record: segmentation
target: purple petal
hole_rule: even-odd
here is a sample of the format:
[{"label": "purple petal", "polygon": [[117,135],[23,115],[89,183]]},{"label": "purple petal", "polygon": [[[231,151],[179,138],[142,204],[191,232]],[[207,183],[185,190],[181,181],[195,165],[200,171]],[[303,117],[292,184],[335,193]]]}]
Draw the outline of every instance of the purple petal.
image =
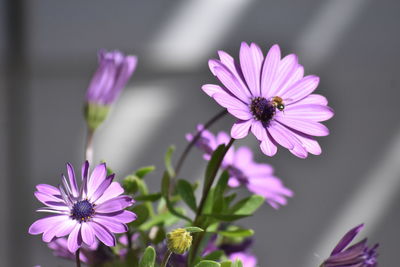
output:
[{"label": "purple petal", "polygon": [[324,105],[324,106],[328,105],[328,101],[327,98],[321,95],[317,94],[311,94],[306,97],[295,103],[296,104],[300,104],[304,105],[305,104],[309,104]]},{"label": "purple petal", "polygon": [[94,192],[92,196],[89,196],[90,202],[95,203],[102,195],[110,185],[111,184],[113,180],[115,175],[113,174],[109,176],[108,176],[99,186],[95,192]]},{"label": "purple petal", "polygon": [[[92,79],[88,88],[86,98],[88,102],[103,102],[104,97],[110,92],[115,80],[116,72],[116,66],[112,60],[108,59],[103,59],[100,63],[98,68]],[[104,102],[100,104],[105,104]]]},{"label": "purple petal", "polygon": [[45,193],[39,192],[41,191],[38,191],[34,192],[34,194],[37,199],[44,204],[51,207],[64,210],[64,209],[68,209],[68,208],[64,201],[61,197],[57,197],[53,195],[49,195]]},{"label": "purple petal", "polygon": [[228,181],[228,185],[233,188],[235,188],[239,186],[240,186],[240,182],[238,181],[239,180],[233,177],[230,177]]},{"label": "purple petal", "polygon": [[245,137],[247,136],[250,129],[250,127],[252,124],[252,120],[249,120],[245,121],[239,121],[233,124],[231,131],[231,137],[236,139],[240,139]]},{"label": "purple petal", "polygon": [[104,163],[97,165],[91,174],[87,185],[87,196],[90,197],[97,189],[100,185],[105,179],[107,174],[106,164]]},{"label": "purple petal", "polygon": [[70,219],[64,221],[57,226],[58,229],[56,230],[55,235],[57,237],[62,237],[71,233],[71,232],[78,223],[76,220]]},{"label": "purple petal", "polygon": [[226,93],[214,93],[213,97],[217,103],[226,108],[227,108],[230,113],[240,119],[245,120],[250,119],[252,116],[247,105],[246,105],[238,99],[231,96]]},{"label": "purple petal", "polygon": [[297,101],[304,98],[312,93],[317,87],[319,83],[319,77],[313,75],[309,75],[298,81],[289,88],[281,97],[285,100],[286,104],[289,104]]},{"label": "purple petal", "polygon": [[233,163],[235,166],[242,167],[242,166],[245,167],[249,165],[249,164],[253,162],[253,154],[252,150],[248,147],[244,146],[238,148],[235,154]]},{"label": "purple petal", "polygon": [[81,226],[81,233],[83,242],[84,242],[89,246],[93,245],[93,244],[95,241],[95,235],[93,230],[88,223],[82,223]]},{"label": "purple petal", "polygon": [[240,61],[241,69],[250,91],[253,96],[261,96],[260,87],[260,78],[261,66],[263,59],[263,55],[261,49],[257,45],[253,43],[250,48],[245,42],[242,42],[240,50]]},{"label": "purple petal", "polygon": [[36,187],[36,189],[40,192],[44,193],[48,195],[60,196],[61,193],[60,193],[59,189],[53,186],[46,184],[38,184]]},{"label": "purple petal", "polygon": [[108,213],[122,210],[129,206],[131,206],[134,202],[132,198],[128,196],[123,195],[109,200],[102,203],[95,207],[96,212],[101,213]]},{"label": "purple petal", "polygon": [[279,96],[284,94],[288,89],[298,81],[303,78],[304,74],[304,67],[298,64],[293,70],[291,74],[287,78],[278,89],[275,94],[275,95]]},{"label": "purple petal", "polygon": [[79,193],[78,187],[77,185],[76,178],[75,174],[74,169],[70,163],[67,163],[67,171],[68,173],[69,183],[71,187],[70,189],[71,189],[72,194],[74,197],[78,197]]},{"label": "purple petal", "polygon": [[256,137],[259,141],[262,141],[266,139],[267,137],[266,138],[267,133],[266,130],[260,121],[255,121],[255,119],[252,123],[251,130],[252,132]]},{"label": "purple petal", "polygon": [[212,84],[206,84],[202,86],[202,90],[208,95],[211,97],[216,93],[226,93],[226,92],[223,88],[218,85]]},{"label": "purple petal", "polygon": [[303,159],[307,158],[308,154],[307,150],[306,149],[300,141],[299,139],[295,144],[294,142],[294,148],[291,150],[290,151],[292,154],[298,157]]},{"label": "purple petal", "polygon": [[364,224],[361,224],[357,226],[348,231],[333,250],[331,254],[332,255],[334,255],[342,251],[355,237],[362,229],[364,226]]},{"label": "purple petal", "polygon": [[68,238],[68,249],[71,253],[75,253],[78,248],[82,245],[82,240],[80,231],[81,229],[81,224],[77,224],[70,234]]},{"label": "purple petal", "polygon": [[290,78],[297,69],[298,65],[298,60],[296,55],[292,54],[290,54],[283,58],[278,65],[278,67],[277,71],[275,75],[275,78],[267,95],[266,96],[267,98],[272,97],[277,95],[276,93],[285,82],[286,81]]},{"label": "purple petal", "polygon": [[95,204],[100,204],[106,201],[116,197],[120,195],[124,192],[124,190],[118,182],[112,182],[110,186],[106,189],[101,197],[97,200]]},{"label": "purple petal", "polygon": [[44,232],[52,227],[57,224],[65,220],[69,220],[68,216],[64,215],[56,215],[54,216],[46,217],[38,220],[33,223],[30,227],[28,231],[30,234],[35,235],[40,234]]},{"label": "purple petal", "polygon": [[310,121],[295,119],[291,119],[284,117],[276,117],[276,120],[288,127],[296,130],[303,133],[313,136],[325,136],[329,135],[329,131],[327,127],[321,123]]},{"label": "purple petal", "polygon": [[271,138],[268,132],[267,134],[267,138],[261,141],[263,142],[260,143],[260,147],[262,151],[265,155],[272,156],[274,156],[277,152],[277,147],[272,138],[272,136]]},{"label": "purple petal", "polygon": [[270,126],[268,127],[268,131],[271,135],[274,140],[282,146],[290,150],[294,148],[294,144],[292,136],[290,134],[288,129],[281,125],[280,124],[271,122]]},{"label": "purple petal", "polygon": [[116,240],[115,241],[115,236],[107,230],[107,229],[95,222],[89,222],[89,226],[93,229],[95,234],[98,239],[106,245],[109,246],[115,246]]},{"label": "purple petal", "polygon": [[311,137],[312,136],[302,134],[297,132],[293,132],[293,133],[299,140],[303,145],[306,150],[310,153],[314,155],[320,155],[322,152],[322,150],[318,142]]},{"label": "purple petal", "polygon": [[118,212],[105,214],[103,215],[112,216],[113,219],[122,223],[129,223],[135,220],[136,220],[137,216],[136,214],[130,211],[124,210],[122,212]]},{"label": "purple petal", "polygon": [[285,109],[284,113],[282,112],[278,113],[275,118],[285,117],[285,118],[301,120],[309,120],[317,122],[325,121],[333,117],[334,113],[332,108],[323,105],[309,104],[300,105],[294,104],[296,105],[288,105]]},{"label": "purple petal", "polygon": [[221,66],[213,68],[216,74],[216,75],[223,85],[236,97],[245,103],[248,104],[250,103],[251,96],[247,88],[245,88],[241,87],[240,83],[234,75],[227,69]]},{"label": "purple petal", "polygon": [[93,221],[101,225],[109,230],[110,232],[115,233],[125,233],[128,229],[128,228],[125,224],[118,222],[120,221],[113,220],[113,217],[109,216],[105,216],[97,215],[93,218]]},{"label": "purple petal", "polygon": [[262,96],[266,97],[271,94],[268,93],[271,88],[273,80],[274,81],[281,55],[280,54],[280,50],[279,46],[275,44],[270,49],[264,61],[262,72],[261,83],[261,90]]}]

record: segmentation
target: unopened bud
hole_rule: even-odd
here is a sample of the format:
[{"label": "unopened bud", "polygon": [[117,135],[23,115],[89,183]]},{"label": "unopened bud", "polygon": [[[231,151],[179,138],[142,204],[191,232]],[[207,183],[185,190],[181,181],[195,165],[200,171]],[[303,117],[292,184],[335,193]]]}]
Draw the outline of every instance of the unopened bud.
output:
[{"label": "unopened bud", "polygon": [[179,228],[174,230],[167,234],[167,243],[168,249],[172,252],[176,254],[182,254],[186,252],[190,248],[192,241],[192,237],[188,231],[182,228]]}]

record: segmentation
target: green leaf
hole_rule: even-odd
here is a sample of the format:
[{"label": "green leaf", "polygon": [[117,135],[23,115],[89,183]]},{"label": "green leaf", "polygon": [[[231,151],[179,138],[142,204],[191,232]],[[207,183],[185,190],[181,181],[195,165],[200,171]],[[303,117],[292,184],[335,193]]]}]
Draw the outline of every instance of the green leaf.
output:
[{"label": "green leaf", "polygon": [[254,231],[250,229],[240,229],[240,228],[238,229],[222,231],[219,231],[218,233],[223,236],[228,237],[248,237],[254,235]]},{"label": "green leaf", "polygon": [[208,190],[206,185],[209,185],[212,181],[213,177],[213,173],[215,173],[219,167],[221,162],[224,155],[225,146],[226,145],[222,144],[218,146],[218,147],[213,153],[209,162],[206,169],[205,176],[203,191],[203,196],[205,190]]},{"label": "green leaf", "polygon": [[156,215],[148,220],[148,221],[141,225],[140,224],[139,230],[143,231],[147,231],[148,230],[152,227],[159,224],[164,224],[162,225],[168,226],[173,224],[179,221],[179,218],[178,218],[170,213],[171,212],[167,212],[160,214]]},{"label": "green leaf", "polygon": [[174,146],[170,146],[167,151],[164,158],[165,162],[165,166],[168,173],[170,177],[175,177],[175,173],[174,169],[172,165],[172,160],[171,160],[173,152],[175,151],[175,147]]},{"label": "green leaf", "polygon": [[232,261],[224,261],[222,262],[221,263],[221,267],[232,267]]},{"label": "green leaf", "polygon": [[243,199],[238,202],[230,209],[233,214],[237,214],[244,215],[244,214],[249,215],[253,214],[264,202],[264,198],[261,196],[257,195],[253,195],[251,196]]},{"label": "green leaf", "polygon": [[221,265],[217,262],[209,260],[202,260],[204,261],[200,261],[195,267],[220,267]]},{"label": "green leaf", "polygon": [[149,218],[150,212],[147,205],[143,204],[138,204],[140,205],[136,205],[131,208],[131,212],[132,210],[137,216],[136,220],[135,220],[128,224],[130,225],[128,226],[137,227],[144,223]]},{"label": "green leaf", "polygon": [[231,222],[237,220],[238,220],[245,217],[252,216],[249,214],[243,214],[239,215],[235,214],[204,214],[204,216],[212,218],[218,220],[227,222]]},{"label": "green leaf", "polygon": [[139,263],[139,267],[154,267],[156,255],[156,253],[153,247],[149,246],[148,246],[145,251],[142,258]]},{"label": "green leaf", "polygon": [[215,188],[214,195],[214,197],[213,213],[220,213],[223,209],[225,205],[224,193],[226,189],[229,177],[229,175],[227,171],[224,171],[221,175]]},{"label": "green leaf", "polygon": [[243,267],[243,265],[241,261],[242,260],[235,260],[237,261],[233,262],[232,267]]},{"label": "green leaf", "polygon": [[122,185],[126,193],[131,194],[135,194],[138,190],[138,182],[137,177],[133,175],[129,175],[122,181]]},{"label": "green leaf", "polygon": [[196,212],[197,208],[195,195],[194,194],[192,185],[188,182],[180,179],[177,184],[177,191],[185,203],[195,212]]},{"label": "green leaf", "polygon": [[169,193],[170,183],[170,176],[168,172],[166,171],[165,170],[164,175],[162,181],[162,185],[161,192],[164,198],[168,209],[172,214],[189,222],[192,223],[192,220],[188,217],[182,214],[176,210],[172,203],[170,199]]},{"label": "green leaf", "polygon": [[143,177],[152,172],[155,170],[155,166],[144,166],[146,167],[142,167],[138,169],[135,173],[136,176],[142,179]]},{"label": "green leaf", "polygon": [[208,260],[219,261],[224,254],[224,251],[220,250],[216,250],[212,252],[203,257],[204,260]]},{"label": "green leaf", "polygon": [[184,229],[189,232],[192,233],[201,232],[205,231],[204,230],[198,227],[185,227]]},{"label": "green leaf", "polygon": [[136,196],[135,199],[137,201],[149,201],[154,202],[158,200],[162,197],[161,193],[153,193],[155,194],[151,194]]}]

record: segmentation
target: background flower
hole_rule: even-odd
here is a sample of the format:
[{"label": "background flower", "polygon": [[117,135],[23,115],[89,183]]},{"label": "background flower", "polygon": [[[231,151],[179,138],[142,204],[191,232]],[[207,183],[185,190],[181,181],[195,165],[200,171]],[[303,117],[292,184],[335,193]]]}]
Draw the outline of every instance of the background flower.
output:
[{"label": "background flower", "polygon": [[[249,191],[265,197],[266,202],[276,209],[281,205],[286,205],[287,201],[286,197],[292,197],[293,193],[290,189],[286,188],[278,177],[274,176],[274,169],[268,164],[256,163],[253,158],[253,154],[250,148],[243,146],[236,149],[233,145],[226,154],[221,165],[226,170],[227,170],[230,176],[228,184],[232,187],[236,187],[243,185],[247,187]],[[203,156],[206,160],[209,160],[213,151],[221,144],[228,144],[230,137],[224,132],[219,132],[216,137],[209,130],[203,130],[203,126],[201,124],[196,128],[201,131],[201,135],[195,145],[205,153]],[[189,141],[193,140],[194,135],[190,133],[186,135],[186,139]]]},{"label": "background flower", "polygon": [[324,136],[329,134],[328,129],[319,122],[330,119],[333,115],[333,110],[327,106],[327,98],[312,93],[318,86],[319,78],[313,75],[303,77],[305,69],[298,62],[297,55],[291,54],[281,59],[281,53],[278,45],[272,46],[265,58],[259,46],[253,43],[249,45],[243,42],[240,49],[239,64],[235,63],[234,59],[228,54],[222,51],[218,52],[220,60],[210,59],[209,65],[211,72],[219,79],[223,86],[212,84],[203,85],[202,89],[206,93],[238,119],[231,129],[231,136],[236,139],[245,138],[250,130],[260,142],[261,150],[267,155],[272,156],[276,154],[278,144],[288,149],[296,156],[304,158],[310,153],[318,155],[322,152],[318,142],[314,140],[313,136]]},{"label": "background flower", "polygon": [[55,214],[55,215],[37,220],[29,228],[29,234],[43,234],[42,238],[44,242],[50,242],[56,237],[62,237],[68,235],[68,250],[73,253],[84,244],[90,247],[96,242],[96,238],[106,245],[111,246],[115,246],[115,238],[113,233],[123,233],[127,231],[126,223],[133,221],[137,217],[134,213],[124,210],[127,207],[131,206],[134,202],[132,198],[128,196],[122,195],[123,191],[122,187],[117,182],[113,182],[114,174],[107,176],[107,171],[105,163],[96,166],[88,179],[89,163],[85,162],[82,167],[82,185],[78,187],[74,169],[71,164],[67,164],[68,180],[63,174],[62,179],[62,185],[57,188],[50,185],[43,184],[37,185],[35,195],[38,200],[48,207],[37,210],[40,212],[47,212]]}]

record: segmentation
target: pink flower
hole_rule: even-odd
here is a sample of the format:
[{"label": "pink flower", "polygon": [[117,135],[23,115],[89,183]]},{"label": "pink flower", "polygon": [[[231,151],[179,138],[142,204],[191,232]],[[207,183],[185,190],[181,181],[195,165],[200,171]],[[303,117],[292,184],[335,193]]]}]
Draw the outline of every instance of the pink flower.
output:
[{"label": "pink flower", "polygon": [[320,122],[330,119],[334,114],[332,109],[327,106],[327,99],[320,95],[312,94],[317,87],[320,79],[313,75],[303,77],[304,69],[298,62],[297,55],[291,54],[281,59],[280,49],[278,45],[272,46],[265,58],[259,46],[253,43],[249,45],[243,42],[240,49],[240,61],[237,65],[233,58],[222,50],[218,52],[220,60],[210,59],[209,65],[211,72],[219,79],[223,86],[212,84],[203,85],[202,89],[223,107],[227,108],[228,112],[238,119],[231,129],[231,136],[236,139],[245,138],[250,130],[260,142],[260,147],[264,154],[271,156],[276,154],[278,144],[290,150],[290,152],[299,157],[304,158],[310,153],[317,155],[321,154],[321,148],[313,136],[325,136],[329,134],[329,130]]},{"label": "pink flower", "polygon": [[29,233],[34,235],[43,234],[42,238],[44,242],[49,242],[58,237],[68,236],[68,250],[73,253],[85,243],[89,248],[96,242],[96,238],[108,246],[114,246],[116,242],[115,237],[113,233],[125,233],[128,229],[126,224],[136,219],[136,215],[132,212],[124,210],[135,202],[132,198],[125,195],[121,195],[124,191],[118,182],[113,182],[114,174],[107,176],[107,171],[105,163],[97,165],[89,177],[88,176],[89,163],[85,162],[82,167],[82,183],[79,187],[76,179],[74,169],[70,164],[67,164],[68,180],[63,174],[62,179],[62,184],[58,188],[45,184],[40,184],[36,186],[37,190],[34,194],[38,200],[48,207],[37,210],[40,212],[48,212],[55,215],[40,219],[33,223],[29,229]]},{"label": "pink flower", "polygon": [[[271,165],[256,163],[253,159],[253,152],[247,147],[243,146],[238,148],[237,150],[232,146],[226,154],[221,165],[223,169],[227,170],[230,176],[228,184],[232,187],[236,187],[243,185],[247,187],[249,191],[262,196],[265,197],[266,202],[276,209],[281,205],[287,205],[287,197],[292,197],[293,193],[290,189],[286,188],[278,177],[274,176],[274,171]],[[202,131],[201,135],[195,145],[201,149],[204,153],[204,159],[209,160],[213,151],[221,144],[227,144],[230,140],[229,136],[225,132],[221,132],[216,136],[207,130],[203,130],[203,126],[199,125],[197,130]],[[193,140],[193,134],[187,134],[186,137],[188,141]]]}]

